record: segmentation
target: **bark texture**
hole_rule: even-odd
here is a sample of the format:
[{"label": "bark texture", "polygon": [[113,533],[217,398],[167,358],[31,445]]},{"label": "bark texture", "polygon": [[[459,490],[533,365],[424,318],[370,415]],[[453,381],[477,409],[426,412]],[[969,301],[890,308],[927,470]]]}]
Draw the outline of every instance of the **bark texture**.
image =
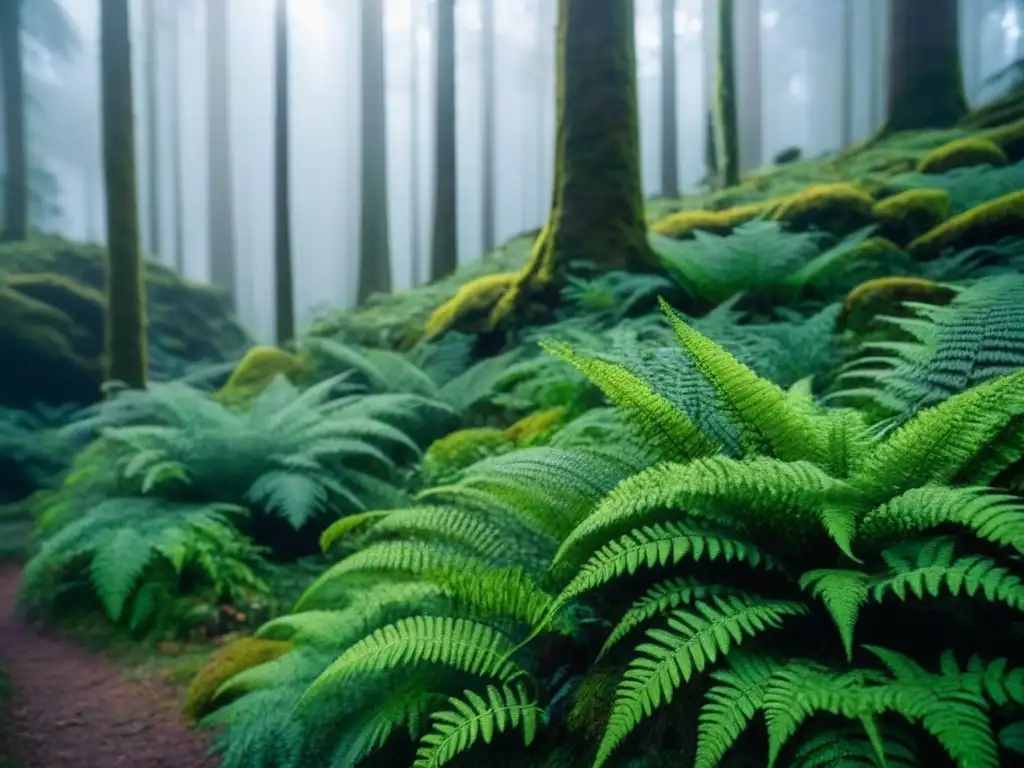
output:
[{"label": "bark texture", "polygon": [[458,265],[456,155],[454,22],[455,0],[439,0],[437,7],[437,26],[435,36],[436,71],[435,186],[430,278],[435,280],[450,274]]},{"label": "bark texture", "polygon": [[136,190],[134,126],[128,0],[101,0],[101,67],[103,150],[107,205],[107,231],[108,253],[106,346],[107,378],[122,382],[131,388],[145,388],[147,369],[143,272],[139,249],[139,229]]},{"label": "bark texture", "polygon": [[952,126],[968,113],[964,92],[959,45],[959,12],[957,0],[890,0],[890,31],[887,64],[887,115],[882,134],[904,131],[947,128]]},{"label": "bark texture", "polygon": [[739,184],[739,132],[736,96],[736,61],[734,41],[735,27],[734,0],[718,0],[716,25],[717,33],[717,59],[714,101],[716,164],[722,187]]},{"label": "bark texture", "polygon": [[661,0],[661,188],[661,194],[666,197],[679,197],[678,150],[677,87],[676,69],[677,65],[675,20],[676,0]]},{"label": "bark texture", "polygon": [[596,272],[651,269],[657,262],[647,242],[639,159],[633,0],[560,0],[557,47],[557,126],[553,204],[548,223],[538,237],[528,265],[494,308],[491,325],[502,325],[517,317],[530,303],[551,307],[573,264],[585,261]]}]

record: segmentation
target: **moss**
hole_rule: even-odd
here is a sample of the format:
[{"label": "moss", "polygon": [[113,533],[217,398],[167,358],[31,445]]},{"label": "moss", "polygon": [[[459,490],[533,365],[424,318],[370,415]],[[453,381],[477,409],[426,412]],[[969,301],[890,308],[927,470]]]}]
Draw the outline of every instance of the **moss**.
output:
[{"label": "moss", "polygon": [[528,415],[519,420],[506,429],[503,434],[520,446],[524,447],[540,441],[561,423],[566,414],[566,409],[563,405],[544,409]]},{"label": "moss", "polygon": [[889,197],[875,204],[873,210],[874,215],[881,227],[882,235],[900,243],[906,243],[939,225],[948,217],[951,199],[949,192],[943,189],[913,189]]},{"label": "moss", "polygon": [[[181,375],[191,366],[239,359],[252,343],[247,333],[232,314],[225,295],[216,289],[185,279],[161,263],[146,261],[144,265],[147,312],[147,326],[152,378],[163,379]],[[0,244],[0,270],[7,280],[35,276],[58,277],[102,299],[105,307],[105,273],[106,251],[98,246],[75,243],[52,237],[41,237],[27,242]],[[100,332],[90,343],[102,345],[104,336]],[[55,305],[70,315],[75,314],[70,306]]]},{"label": "moss", "polygon": [[1024,159],[1024,118],[984,132],[978,136],[996,144],[1003,152],[1011,162],[1018,162]]},{"label": "moss", "polygon": [[916,258],[934,258],[940,256],[945,249],[961,250],[975,245],[996,243],[1004,237],[1019,236],[1024,230],[1024,191],[1016,191],[985,203],[950,219],[912,241],[908,247],[908,252]]},{"label": "moss", "polygon": [[658,234],[677,239],[691,237],[695,231],[699,230],[721,235],[727,234],[740,225],[756,218],[769,209],[769,205],[762,203],[754,203],[716,211],[706,210],[684,210],[670,215],[654,223],[651,229]]},{"label": "moss", "polygon": [[221,685],[232,677],[244,671],[279,658],[291,649],[291,644],[286,642],[245,637],[237,640],[219,649],[193,679],[188,688],[183,713],[192,722],[202,717]]},{"label": "moss", "polygon": [[258,346],[251,349],[240,362],[216,396],[221,402],[240,404],[247,402],[265,389],[277,376],[282,375],[297,383],[302,381],[313,372],[313,361],[307,353],[292,354],[279,348],[267,346]]},{"label": "moss", "polygon": [[980,165],[1004,166],[1010,161],[1002,148],[989,138],[969,137],[947,143],[929,152],[918,164],[917,171],[921,173],[940,174],[959,168]]},{"label": "moss", "polygon": [[425,339],[437,338],[453,328],[469,331],[479,331],[485,327],[492,309],[500,297],[516,283],[520,273],[507,272],[482,276],[463,285],[458,289],[454,296],[436,309],[427,321],[424,334]]},{"label": "moss", "polygon": [[816,228],[838,236],[843,236],[871,223],[874,219],[873,209],[874,201],[867,191],[852,183],[838,183],[811,186],[781,201],[769,215],[774,220],[787,223],[792,229],[801,230]]},{"label": "moss", "polygon": [[440,484],[450,479],[461,470],[486,457],[502,453],[515,447],[515,439],[502,430],[489,427],[480,427],[458,430],[433,442],[424,454],[421,471],[424,479],[428,484]]},{"label": "moss", "polygon": [[89,357],[86,353],[92,348],[88,337],[73,319],[59,309],[0,284],[0,356],[15,374],[0,377],[0,403],[15,407],[28,407],[35,403],[91,403],[98,398],[103,375],[99,357]]},{"label": "moss", "polygon": [[911,277],[886,277],[869,280],[859,285],[846,296],[840,320],[841,326],[859,333],[865,332],[878,315],[901,314],[899,303],[906,301],[914,301],[941,304],[947,303],[956,293],[950,288],[923,278]]}]

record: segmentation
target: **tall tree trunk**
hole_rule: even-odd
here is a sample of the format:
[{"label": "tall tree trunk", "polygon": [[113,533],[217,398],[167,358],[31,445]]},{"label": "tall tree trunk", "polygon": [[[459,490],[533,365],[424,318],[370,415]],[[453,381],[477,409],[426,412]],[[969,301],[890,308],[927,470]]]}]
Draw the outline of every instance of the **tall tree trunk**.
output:
[{"label": "tall tree trunk", "polygon": [[391,291],[391,279],[388,213],[386,145],[387,124],[386,119],[383,19],[382,0],[361,0],[362,69],[361,74],[361,176],[360,257],[358,287],[358,301],[363,303],[371,294]]},{"label": "tall tree trunk", "polygon": [[676,41],[675,20],[676,0],[661,0],[661,188],[661,194],[666,197],[679,197],[678,162],[677,76]]},{"label": "tall tree trunk", "polygon": [[434,209],[431,255],[431,279],[436,280],[453,272],[458,265],[457,201],[455,65],[455,0],[438,0],[435,40],[436,69]]},{"label": "tall tree trunk", "polygon": [[717,0],[701,0],[701,38],[703,69],[704,115],[705,119],[704,138],[705,183],[713,188],[719,181],[715,135],[716,92],[717,70]]},{"label": "tall tree trunk", "polygon": [[420,148],[420,53],[419,36],[421,20],[419,0],[409,0],[410,6],[411,25],[409,86],[410,90],[410,159],[411,167],[410,180],[411,192],[410,196],[411,268],[411,285],[418,285],[423,278],[420,217],[421,213]]},{"label": "tall tree trunk", "polygon": [[274,206],[275,232],[274,245],[276,341],[279,346],[291,340],[295,331],[291,242],[291,227],[289,193],[290,160],[289,149],[289,52],[288,29],[288,0],[277,0],[275,19],[275,103],[274,126]]},{"label": "tall tree trunk", "polygon": [[2,237],[6,241],[19,241],[28,238],[28,201],[27,154],[25,136],[25,110],[24,75],[21,36],[21,0],[3,0],[0,10],[0,67],[2,67],[5,140],[5,156],[4,217]]},{"label": "tall tree trunk", "polygon": [[841,36],[840,63],[841,86],[840,91],[840,141],[842,150],[853,144],[854,128],[853,114],[854,110],[854,77],[857,70],[857,64],[854,58],[855,17],[853,0],[841,0],[841,20],[839,32]]},{"label": "tall tree trunk", "polygon": [[495,0],[481,0],[482,12],[482,71],[481,84],[482,88],[481,99],[483,115],[482,138],[482,229],[483,251],[489,254],[496,246],[495,223],[496,164],[495,139],[496,80],[495,71]]},{"label": "tall tree trunk", "polygon": [[135,151],[128,0],[101,0],[101,77],[104,169],[107,203],[107,237],[108,251],[106,340],[107,378],[122,382],[133,388],[145,388],[147,372],[145,314],[145,300],[142,263],[139,250],[139,227],[136,194]]},{"label": "tall tree trunk", "polygon": [[715,102],[715,141],[717,160],[716,164],[720,175],[720,184],[724,187],[733,186],[739,183],[739,133],[736,98],[736,83],[734,37],[734,0],[718,0],[716,24],[717,34]]},{"label": "tall tree trunk", "polygon": [[559,0],[557,67],[557,124],[553,202],[548,222],[537,239],[529,262],[490,314],[492,327],[522,321],[534,309],[551,308],[574,263],[585,262],[596,272],[651,269],[657,262],[647,240],[640,170],[633,1],[629,0]]},{"label": "tall tree trunk", "polygon": [[902,131],[948,128],[968,113],[964,94],[959,45],[959,13],[957,0],[890,0],[890,27],[887,63],[888,77],[886,122],[882,131],[882,135]]},{"label": "tall tree trunk", "polygon": [[180,39],[181,10],[176,0],[168,0],[167,9],[169,16],[169,36],[171,91],[171,105],[170,126],[171,138],[171,160],[173,191],[173,221],[175,249],[174,254],[175,269],[183,276],[186,268],[185,261],[184,203],[183,158],[181,123]]},{"label": "tall tree trunk", "polygon": [[161,255],[160,198],[160,164],[159,137],[160,133],[159,92],[158,31],[156,15],[156,4],[159,0],[145,0],[144,5],[145,57],[145,78],[147,154],[147,176],[148,250],[155,255]]},{"label": "tall tree trunk", "polygon": [[229,99],[229,37],[228,0],[205,0],[207,45],[208,184],[209,188],[208,215],[209,252],[211,283],[227,292],[233,306],[237,305],[233,191]]}]

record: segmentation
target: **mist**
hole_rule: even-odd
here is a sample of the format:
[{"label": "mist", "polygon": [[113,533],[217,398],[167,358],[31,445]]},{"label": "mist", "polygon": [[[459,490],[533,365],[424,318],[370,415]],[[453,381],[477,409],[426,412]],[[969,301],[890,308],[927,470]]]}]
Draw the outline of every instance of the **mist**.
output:
[{"label": "mist", "polygon": [[[209,111],[208,14],[201,0],[131,0],[141,232],[146,253],[170,265],[180,252],[188,278],[210,281],[210,221],[232,211],[238,314],[259,341],[273,339],[273,0],[207,0],[227,4],[227,94],[230,200],[210,200],[208,131]],[[499,0],[490,40],[480,0],[458,0],[455,27],[458,258],[461,264],[479,257],[485,250],[483,175],[486,148],[491,145],[495,178],[493,234],[496,243],[542,224],[549,208],[554,162],[555,0]],[[796,146],[808,157],[838,150],[871,134],[882,121],[886,0],[737,0],[738,16],[751,20],[737,31],[741,165],[745,171],[768,163],[780,150]],[[292,0],[290,24],[291,201],[297,322],[306,325],[322,306],[350,306],[356,302],[360,203],[360,26],[357,0]],[[34,224],[77,241],[103,242],[105,228],[100,143],[99,0],[60,0],[78,35],[79,45],[63,54],[26,42],[27,89],[34,103],[27,120],[33,162],[52,173],[52,202]],[[395,292],[427,280],[433,204],[436,1],[384,0],[388,216],[393,287]],[[675,13],[677,170],[681,192],[693,190],[704,175],[705,133],[713,39],[707,0],[678,0]],[[1020,8],[1013,0],[968,0],[961,3],[961,40],[966,91],[972,105],[987,97],[986,79],[1022,54]],[[661,1],[636,0],[636,38],[642,169],[646,194],[661,194]],[[489,49],[494,55],[494,89],[487,88],[482,58]],[[147,203],[153,153],[156,157],[155,207]],[[494,137],[485,143],[485,108],[493,106]],[[153,33],[147,36],[151,1]]]}]

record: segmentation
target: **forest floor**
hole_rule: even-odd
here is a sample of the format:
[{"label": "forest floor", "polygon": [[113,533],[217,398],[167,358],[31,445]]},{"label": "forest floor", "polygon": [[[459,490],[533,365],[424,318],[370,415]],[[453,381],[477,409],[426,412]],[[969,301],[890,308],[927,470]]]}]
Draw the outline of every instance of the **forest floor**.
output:
[{"label": "forest floor", "polygon": [[187,728],[180,715],[180,692],[168,676],[150,672],[129,680],[124,669],[103,654],[85,649],[68,638],[35,629],[13,614],[21,568],[14,564],[0,563],[0,667],[9,677],[14,696],[8,706],[11,723],[0,752],[9,751],[14,759],[14,768],[112,768],[117,765],[138,768],[213,768],[218,761],[204,756],[208,738]]}]

